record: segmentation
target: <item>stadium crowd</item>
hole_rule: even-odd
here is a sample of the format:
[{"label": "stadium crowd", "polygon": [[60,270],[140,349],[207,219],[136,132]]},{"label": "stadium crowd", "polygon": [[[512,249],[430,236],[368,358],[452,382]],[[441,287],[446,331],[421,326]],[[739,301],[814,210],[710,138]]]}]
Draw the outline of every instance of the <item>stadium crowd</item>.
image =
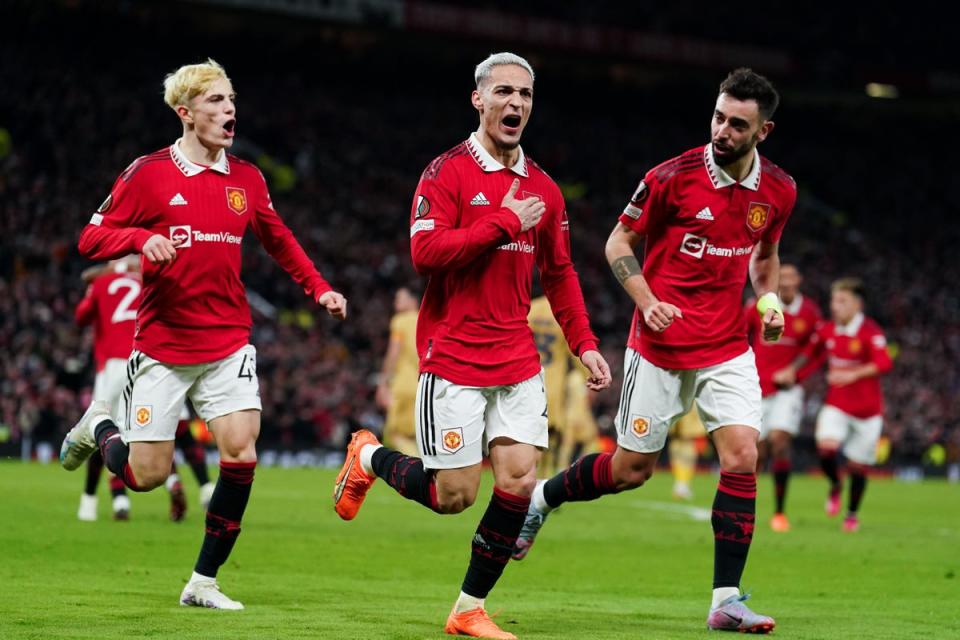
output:
[{"label": "stadium crowd", "polygon": [[[161,56],[112,56],[138,35],[124,23],[100,25],[89,17],[77,24],[43,21],[28,26],[0,62],[0,244],[0,435],[0,451],[8,455],[23,435],[56,444],[85,408],[93,377],[89,335],[73,324],[73,309],[84,292],[76,238],[118,174],[136,157],[173,142],[179,126],[160,98],[161,75],[180,64],[211,55],[226,65],[239,95],[237,153],[264,168],[277,209],[327,279],[349,298],[351,317],[339,325],[325,317],[255,243],[247,243],[243,278],[251,292],[264,412],[262,448],[339,450],[356,424],[379,425],[373,394],[387,335],[395,287],[420,282],[409,261],[408,211],[419,174],[435,154],[465,138],[477,123],[468,102],[472,67],[486,51],[455,52],[442,62],[413,45],[402,59],[388,55],[395,42],[356,45],[334,39],[314,44],[308,56],[298,55],[297,43],[250,35],[242,48],[226,34],[207,36],[201,49],[163,51]],[[936,115],[910,123],[910,140],[937,140],[917,147],[893,133],[903,113],[857,102],[842,106],[794,99],[786,90],[776,132],[760,150],[798,179],[800,196],[780,251],[805,274],[804,292],[825,306],[831,280],[843,275],[860,275],[868,286],[867,313],[879,321],[897,354],[895,368],[884,380],[887,408],[885,432],[892,440],[893,462],[916,462],[932,442],[945,445],[951,459],[960,459],[960,294],[948,284],[960,280],[960,263],[952,255],[960,240],[960,227],[949,223],[960,202],[947,180],[957,136]],[[594,405],[602,424],[610,424],[619,394],[620,366],[631,311],[603,256],[603,243],[636,183],[651,164],[705,142],[716,84],[685,87],[678,81],[651,87],[596,81],[546,61],[538,70],[536,107],[523,148],[562,185],[568,202],[574,258],[604,355],[614,368],[614,385]],[[78,43],[70,60],[57,60],[36,36]],[[809,434],[824,384],[821,375],[812,380],[805,434]]]}]

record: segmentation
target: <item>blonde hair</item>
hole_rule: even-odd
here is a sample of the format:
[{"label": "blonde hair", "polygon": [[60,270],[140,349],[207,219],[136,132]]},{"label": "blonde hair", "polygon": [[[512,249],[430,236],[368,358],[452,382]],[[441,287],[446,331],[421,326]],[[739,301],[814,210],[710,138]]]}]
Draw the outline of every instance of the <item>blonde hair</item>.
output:
[{"label": "blonde hair", "polygon": [[516,65],[521,67],[527,71],[531,77],[531,81],[535,80],[535,75],[531,66],[527,60],[515,54],[508,52],[499,52],[491,55],[476,66],[474,75],[476,86],[479,89],[487,80],[491,75],[493,67],[505,65]]},{"label": "blonde hair", "polygon": [[230,81],[223,67],[211,58],[207,58],[207,62],[182,66],[174,72],[167,75],[164,81],[164,99],[167,105],[174,109],[181,105],[187,105],[192,99],[206,91],[212,83],[221,78]]}]

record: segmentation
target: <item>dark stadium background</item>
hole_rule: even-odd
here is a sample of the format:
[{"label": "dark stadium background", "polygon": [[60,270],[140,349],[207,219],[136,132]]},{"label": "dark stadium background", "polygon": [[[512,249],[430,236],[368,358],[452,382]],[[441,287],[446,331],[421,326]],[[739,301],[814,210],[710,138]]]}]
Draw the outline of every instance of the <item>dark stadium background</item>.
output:
[{"label": "dark stadium background", "polygon": [[[605,264],[601,247],[625,201],[647,168],[706,140],[716,88],[728,70],[743,63],[769,75],[784,95],[776,130],[760,150],[797,179],[801,196],[782,243],[782,256],[802,267],[806,292],[825,307],[830,280],[843,275],[861,275],[868,287],[867,312],[882,324],[897,354],[895,369],[883,382],[888,403],[885,432],[893,443],[891,466],[940,474],[960,460],[960,266],[956,153],[959,149],[960,79],[947,23],[933,16],[847,8],[707,7],[630,3],[342,1],[0,2],[0,456],[20,457],[24,442],[57,444],[87,403],[93,376],[89,335],[73,326],[72,309],[83,293],[76,237],[117,176],[135,157],[167,145],[180,134],[180,125],[162,102],[161,80],[178,65],[212,56],[226,66],[239,95],[236,152],[264,168],[278,210],[325,275],[350,301],[350,319],[339,325],[318,310],[253,241],[246,243],[244,279],[252,294],[264,408],[261,450],[339,452],[350,428],[380,420],[373,402],[374,378],[385,348],[393,289],[419,280],[409,264],[407,218],[414,187],[425,164],[477,128],[469,102],[473,66],[490,52],[507,49],[528,57],[537,71],[535,108],[523,148],[560,183],[568,200],[574,254],[595,328],[615,372],[615,385],[596,405],[602,424],[608,424],[617,400],[622,352],[631,309]],[[812,418],[824,389],[821,376],[813,381],[798,456],[801,462],[812,452]]]}]

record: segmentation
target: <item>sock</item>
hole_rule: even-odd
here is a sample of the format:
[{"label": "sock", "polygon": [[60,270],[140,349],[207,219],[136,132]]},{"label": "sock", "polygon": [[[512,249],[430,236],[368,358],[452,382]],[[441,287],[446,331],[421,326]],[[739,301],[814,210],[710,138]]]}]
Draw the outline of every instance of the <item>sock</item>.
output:
[{"label": "sock", "polygon": [[485,603],[485,599],[471,596],[461,591],[458,599],[455,604],[455,613],[461,613],[478,608],[483,608]]},{"label": "sock", "polygon": [[612,477],[612,453],[598,453],[585,456],[547,481],[543,488],[543,494],[546,504],[555,508],[568,501],[587,501],[596,499],[604,495],[619,492],[614,485]]},{"label": "sock", "polygon": [[175,441],[178,448],[182,451],[185,460],[190,467],[197,480],[198,485],[203,486],[209,482],[209,475],[206,463],[206,450],[203,444],[195,440],[189,429],[189,424],[185,421],[181,421],[188,425],[183,429],[178,428]]},{"label": "sock", "polygon": [[465,594],[482,599],[486,597],[501,575],[512,554],[515,543],[524,522],[530,501],[529,497],[512,495],[495,487],[491,500],[480,522],[473,538],[471,559],[461,588]]},{"label": "sock", "polygon": [[240,533],[240,525],[251,491],[256,462],[221,462],[219,478],[207,511],[205,535],[195,568],[195,572],[209,578],[215,578],[220,567],[227,559]]},{"label": "sock", "polygon": [[119,496],[126,495],[126,487],[122,479],[115,475],[111,475],[109,482],[111,496],[115,498]]},{"label": "sock", "polygon": [[201,574],[196,571],[193,571],[188,583],[194,583],[198,581],[203,581],[214,580],[214,577],[206,576]]},{"label": "sock", "polygon": [[382,445],[369,445],[369,444],[361,448],[359,457],[362,469],[369,475],[376,475],[374,469],[372,459],[375,452],[380,449],[383,448]]},{"label": "sock", "polygon": [[721,587],[713,589],[711,609],[715,609],[721,603],[725,600],[733,596],[740,596],[739,588],[735,587]]},{"label": "sock", "polygon": [[119,430],[111,420],[102,420],[94,430],[94,436],[105,464],[109,470],[122,480],[127,487],[134,491],[145,491],[138,484],[128,463],[129,447],[120,439]]},{"label": "sock", "polygon": [[87,464],[84,493],[91,496],[96,495],[96,491],[101,475],[104,464],[103,458],[99,451],[94,451],[90,457]]},{"label": "sock", "polygon": [[[419,503],[436,512],[440,513],[436,490],[436,486],[433,474],[424,469],[422,461],[418,458],[408,456],[382,446],[371,452],[371,472],[381,478],[402,496]],[[362,449],[360,453],[361,458],[371,447],[367,446]]]},{"label": "sock", "polygon": [[784,504],[788,481],[792,466],[789,458],[778,459],[773,459],[772,468],[775,485],[775,513],[784,513]]},{"label": "sock", "polygon": [[855,516],[860,505],[866,487],[868,467],[854,463],[848,463],[848,469],[850,476],[850,491],[848,507],[848,516]]},{"label": "sock", "polygon": [[837,450],[818,449],[818,453],[822,470],[831,483],[831,493],[839,493],[840,489],[840,484],[837,459]]},{"label": "sock", "polygon": [[711,517],[715,540],[714,575],[713,588],[732,587],[739,588],[740,580],[744,569],[755,524],[756,478],[755,473],[743,473],[721,472],[720,479],[713,506]]}]

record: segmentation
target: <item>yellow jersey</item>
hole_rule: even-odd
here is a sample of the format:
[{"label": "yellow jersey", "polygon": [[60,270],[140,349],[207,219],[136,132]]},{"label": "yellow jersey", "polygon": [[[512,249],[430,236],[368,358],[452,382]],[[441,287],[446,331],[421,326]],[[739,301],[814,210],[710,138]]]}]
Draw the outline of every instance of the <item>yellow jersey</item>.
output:
[{"label": "yellow jersey", "polygon": [[549,423],[553,428],[562,429],[566,422],[567,405],[566,378],[572,363],[576,361],[569,349],[561,328],[554,317],[548,301],[545,295],[532,299],[527,321],[533,333],[544,371]]},{"label": "yellow jersey", "polygon": [[390,323],[390,342],[400,342],[401,347],[390,383],[391,392],[395,395],[415,396],[419,374],[419,359],[416,346],[416,339],[417,311],[404,311],[394,315]]}]

